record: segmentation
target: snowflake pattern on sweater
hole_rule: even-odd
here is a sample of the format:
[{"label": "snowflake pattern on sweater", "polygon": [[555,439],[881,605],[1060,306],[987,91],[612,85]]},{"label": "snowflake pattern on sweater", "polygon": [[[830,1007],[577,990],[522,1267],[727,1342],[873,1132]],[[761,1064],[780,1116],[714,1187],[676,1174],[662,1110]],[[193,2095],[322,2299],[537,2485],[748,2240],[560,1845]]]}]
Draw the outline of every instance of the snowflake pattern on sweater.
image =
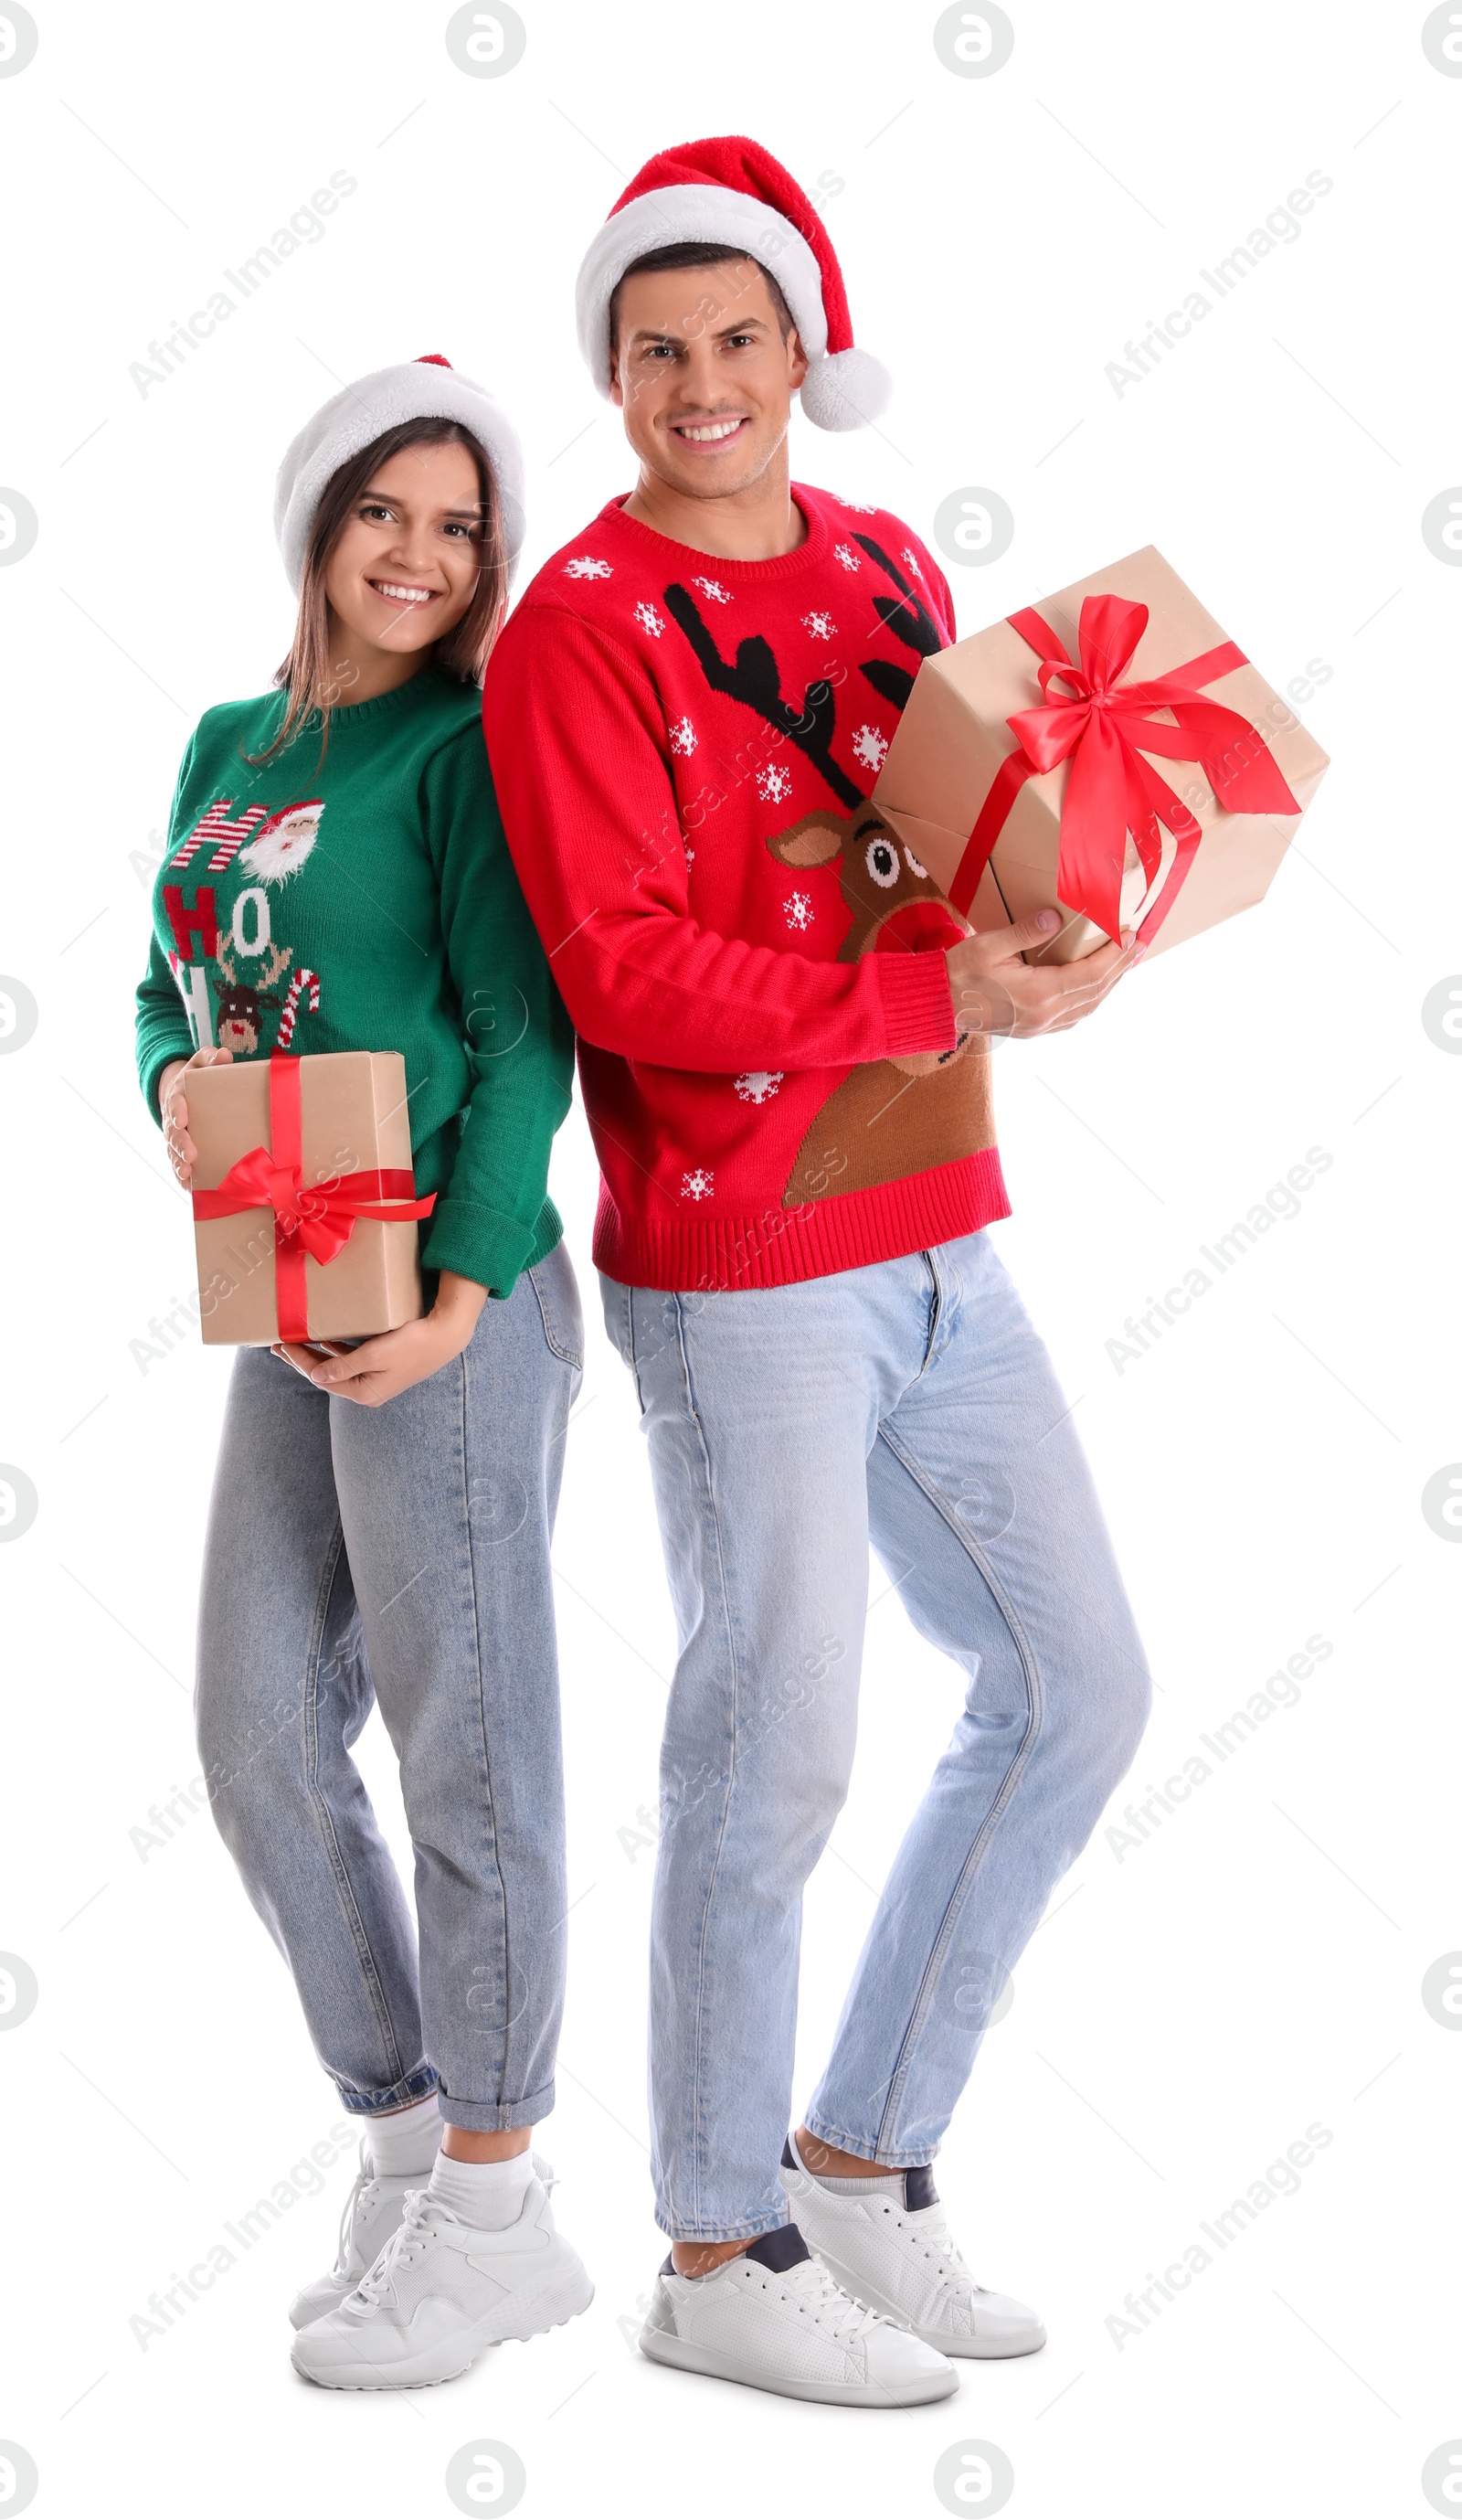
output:
[{"label": "snowflake pattern on sweater", "polygon": [[749,1071],[734,1079],[734,1091],[740,1100],[759,1106],[775,1097],[782,1081],[783,1071]]}]

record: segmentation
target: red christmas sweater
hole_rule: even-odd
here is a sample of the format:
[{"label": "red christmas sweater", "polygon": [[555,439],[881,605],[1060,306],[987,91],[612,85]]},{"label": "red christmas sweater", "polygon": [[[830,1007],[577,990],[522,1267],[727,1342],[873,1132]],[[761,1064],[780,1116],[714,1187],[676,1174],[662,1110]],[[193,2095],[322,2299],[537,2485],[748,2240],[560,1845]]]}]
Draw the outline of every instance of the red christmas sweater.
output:
[{"label": "red christmas sweater", "polygon": [[617,500],[542,568],[505,628],[485,677],[484,730],[509,846],[579,1039],[580,1079],[603,1180],[593,1251],[599,1269],[621,1282],[679,1289],[770,1286],[859,1267],[956,1238],[1009,1212],[991,1123],[988,1044],[955,1045],[944,952],[965,929],[917,860],[867,800],[921,658],[954,635],[950,589],[922,544],[892,515],[795,485],[808,535],[796,551],[759,563],[709,557],[629,518]]}]

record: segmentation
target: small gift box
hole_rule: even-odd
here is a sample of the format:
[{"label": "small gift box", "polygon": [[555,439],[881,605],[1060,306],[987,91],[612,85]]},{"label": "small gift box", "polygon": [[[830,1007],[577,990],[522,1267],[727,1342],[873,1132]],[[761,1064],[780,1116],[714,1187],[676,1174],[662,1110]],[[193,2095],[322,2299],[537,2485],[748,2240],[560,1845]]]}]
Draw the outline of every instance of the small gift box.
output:
[{"label": "small gift box", "polygon": [[422,1304],[416,1223],[435,1202],[416,1199],[404,1061],[398,1052],[296,1056],[276,1052],[269,1057],[190,1072],[186,1087],[189,1132],[198,1150],[193,1170],[193,1200],[203,1342],[236,1345],[371,1336],[421,1316]]},{"label": "small gift box", "polygon": [[1066,916],[1059,934],[1026,960],[1070,962],[1130,927],[1151,951],[1176,944],[1261,900],[1329,762],[1315,741],[1153,547],[1148,547],[923,661],[874,790],[874,800],[957,910],[981,928],[1020,920],[1054,900]]}]

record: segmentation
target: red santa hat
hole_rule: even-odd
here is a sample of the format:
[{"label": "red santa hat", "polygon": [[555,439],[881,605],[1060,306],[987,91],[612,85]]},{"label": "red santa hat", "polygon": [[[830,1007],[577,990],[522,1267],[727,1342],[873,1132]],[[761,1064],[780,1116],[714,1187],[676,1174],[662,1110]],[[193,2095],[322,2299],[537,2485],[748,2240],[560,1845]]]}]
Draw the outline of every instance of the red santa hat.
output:
[{"label": "red santa hat", "polygon": [[268,818],[255,835],[255,840],[262,840],[275,835],[288,823],[298,817],[307,816],[318,822],[324,810],[324,799],[296,801],[278,811]]},{"label": "red santa hat", "polygon": [[803,411],[820,428],[841,431],[864,426],[884,411],[892,389],[891,378],[874,358],[855,346],[841,270],[826,228],[805,193],[775,158],[752,139],[732,135],[681,144],[650,158],[620,196],[584,259],[576,286],[580,347],[602,394],[610,390],[609,308],[614,290],[634,261],[671,244],[712,244],[755,259],[771,272],[783,293],[810,364],[801,394]]},{"label": "red santa hat", "polygon": [[488,457],[498,490],[509,580],[524,539],[523,472],[519,441],[505,413],[486,389],[451,367],[441,354],[429,354],[372,373],[349,384],[323,405],[291,441],[278,472],[274,506],[274,528],[291,586],[298,592],[311,527],[327,485],[340,467],[401,423],[424,418],[455,421],[477,439]]}]

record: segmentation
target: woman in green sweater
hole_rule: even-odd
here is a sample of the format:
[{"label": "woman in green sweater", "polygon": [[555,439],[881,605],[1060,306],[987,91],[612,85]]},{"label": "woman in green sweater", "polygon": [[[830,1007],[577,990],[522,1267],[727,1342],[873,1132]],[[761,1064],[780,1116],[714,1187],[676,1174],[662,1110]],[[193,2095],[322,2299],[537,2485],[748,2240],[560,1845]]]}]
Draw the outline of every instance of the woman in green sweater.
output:
[{"label": "woman in green sweater", "polygon": [[[554,2222],[531,2130],[553,2105],[566,1903],[556,1667],[549,1555],[567,1418],[583,1364],[579,1298],[546,1182],[551,1143],[570,1102],[572,1035],[508,856],[480,734],[479,685],[522,535],[518,445],[492,398],[436,358],[379,371],[343,389],[303,428],[281,466],[274,520],[300,610],[274,693],[206,711],[188,745],[178,784],[136,1021],[140,1079],[181,1184],[192,1181],[187,1084],[194,1066],[285,1052],[400,1051],[405,1058],[418,1195],[437,1194],[421,1239],[425,1317],[356,1346],[242,1348],[236,1358],[212,1500],[199,1609],[198,1715],[210,1804],[248,1892],[290,1967],[317,2053],[366,2136],[336,2267],[294,2303],[296,2368],[328,2386],[391,2387],[455,2376],[491,2341],[540,2332],[587,2306],[593,2287]],[[416,1923],[349,1751],[376,1701],[396,1750],[416,1860]]]}]

